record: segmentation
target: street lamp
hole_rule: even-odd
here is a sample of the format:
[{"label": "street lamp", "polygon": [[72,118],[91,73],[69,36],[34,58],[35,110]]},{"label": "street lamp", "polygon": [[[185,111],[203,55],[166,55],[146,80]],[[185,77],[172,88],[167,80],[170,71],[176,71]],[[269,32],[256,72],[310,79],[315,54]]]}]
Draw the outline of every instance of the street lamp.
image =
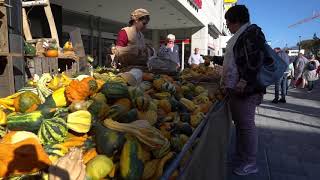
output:
[{"label": "street lamp", "polygon": [[299,52],[300,54],[301,46],[301,36],[299,36]]}]

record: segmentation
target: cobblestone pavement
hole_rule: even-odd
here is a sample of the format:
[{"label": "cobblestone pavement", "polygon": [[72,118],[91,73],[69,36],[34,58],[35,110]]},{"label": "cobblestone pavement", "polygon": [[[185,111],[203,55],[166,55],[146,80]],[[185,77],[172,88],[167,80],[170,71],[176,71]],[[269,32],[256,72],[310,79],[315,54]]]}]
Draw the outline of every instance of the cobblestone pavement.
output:
[{"label": "cobblestone pavement", "polygon": [[[259,173],[244,177],[233,175],[230,167],[228,167],[228,180],[303,180],[320,180],[320,82],[318,81],[315,89],[310,94],[304,89],[290,89],[287,98],[287,103],[272,104],[271,102],[274,97],[274,91],[273,87],[269,88],[263,102],[257,110],[256,123],[259,133],[259,146],[258,159]],[[234,136],[230,148],[230,153],[234,148]]]}]

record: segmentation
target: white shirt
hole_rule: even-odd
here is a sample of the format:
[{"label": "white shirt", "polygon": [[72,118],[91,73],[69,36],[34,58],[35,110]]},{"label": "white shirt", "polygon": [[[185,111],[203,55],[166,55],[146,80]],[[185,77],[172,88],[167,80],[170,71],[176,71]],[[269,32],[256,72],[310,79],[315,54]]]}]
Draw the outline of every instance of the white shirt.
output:
[{"label": "white shirt", "polygon": [[192,53],[190,57],[189,58],[188,63],[189,65],[194,64],[199,65],[200,63],[204,63],[204,61],[202,57],[199,53],[197,54]]},{"label": "white shirt", "polygon": [[221,80],[221,85],[227,88],[235,88],[239,80],[239,75],[235,61],[234,53],[233,52],[233,48],[240,35],[245,31],[250,24],[251,23],[245,23],[247,24],[242,25],[240,29],[233,35],[227,43],[226,52],[224,56],[223,66],[223,70]]}]

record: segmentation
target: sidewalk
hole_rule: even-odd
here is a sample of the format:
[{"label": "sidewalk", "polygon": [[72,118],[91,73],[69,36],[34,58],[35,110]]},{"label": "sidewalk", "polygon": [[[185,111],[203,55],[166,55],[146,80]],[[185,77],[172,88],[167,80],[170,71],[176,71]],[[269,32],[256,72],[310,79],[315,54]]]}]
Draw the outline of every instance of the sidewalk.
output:
[{"label": "sidewalk", "polygon": [[[310,94],[304,89],[293,89],[289,90],[286,104],[279,103],[275,104],[270,103],[274,97],[274,87],[269,88],[264,98],[264,101],[258,109],[258,113],[256,116],[256,124],[258,128],[259,136],[259,149],[257,162],[259,167],[259,173],[245,177],[242,177],[232,174],[232,169],[228,167],[228,180],[312,180],[316,180],[320,179],[320,81],[318,81],[316,87]],[[232,137],[233,140],[231,144],[234,145],[234,137]],[[230,147],[232,151],[235,148]]]}]

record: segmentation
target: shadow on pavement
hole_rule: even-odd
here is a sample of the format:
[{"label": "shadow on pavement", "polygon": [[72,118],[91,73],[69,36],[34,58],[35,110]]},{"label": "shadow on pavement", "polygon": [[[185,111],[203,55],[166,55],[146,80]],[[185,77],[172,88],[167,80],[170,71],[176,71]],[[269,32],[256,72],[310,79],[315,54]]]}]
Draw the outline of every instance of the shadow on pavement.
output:
[{"label": "shadow on pavement", "polygon": [[315,128],[316,128],[320,129],[320,126],[310,125],[310,124],[294,121],[292,121],[281,118],[271,116],[259,114],[255,115],[258,116],[260,116],[272,119],[274,119],[285,122],[297,124],[304,126]]},{"label": "shadow on pavement", "polygon": [[[270,109],[270,110],[286,112],[303,114],[304,115],[316,117],[320,117],[320,108],[315,107],[305,106],[294,104],[288,103],[282,104],[284,103],[278,103],[276,107],[275,105],[277,104],[273,104],[269,102],[265,101],[263,105],[262,103],[259,107],[259,108]],[[273,106],[269,106],[269,105],[273,105]]]},{"label": "shadow on pavement", "polygon": [[[299,131],[300,130],[283,130],[272,128],[258,128],[259,136],[259,147],[257,157],[257,162],[259,169],[259,173],[246,176],[238,176],[232,173],[232,167],[228,164],[228,176],[227,180],[314,180],[319,179],[320,175],[319,166],[320,168],[320,141],[316,140],[320,138],[320,133]],[[231,142],[229,148],[228,159],[230,159],[232,151],[234,152],[235,143],[234,130],[233,131]]]}]

